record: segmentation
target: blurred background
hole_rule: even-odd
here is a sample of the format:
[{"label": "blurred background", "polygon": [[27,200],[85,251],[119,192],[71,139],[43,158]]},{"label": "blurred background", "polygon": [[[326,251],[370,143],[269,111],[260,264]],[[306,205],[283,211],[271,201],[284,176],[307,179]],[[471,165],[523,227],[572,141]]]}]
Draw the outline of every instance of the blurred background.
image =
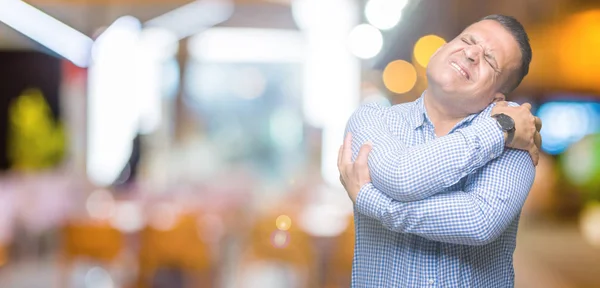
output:
[{"label": "blurred background", "polygon": [[484,15],[500,13],[517,17],[529,32],[534,53],[529,76],[509,98],[516,102],[530,102],[543,123],[543,150],[534,185],[522,213],[515,262],[517,287],[600,287],[600,81],[600,3],[592,0],[518,0],[496,1],[462,0],[177,0],[0,0],[0,287],[349,287],[353,246],[352,205],[338,181],[336,158],[346,120],[361,103],[376,101],[388,106],[415,100],[426,87],[425,68],[433,51]]}]

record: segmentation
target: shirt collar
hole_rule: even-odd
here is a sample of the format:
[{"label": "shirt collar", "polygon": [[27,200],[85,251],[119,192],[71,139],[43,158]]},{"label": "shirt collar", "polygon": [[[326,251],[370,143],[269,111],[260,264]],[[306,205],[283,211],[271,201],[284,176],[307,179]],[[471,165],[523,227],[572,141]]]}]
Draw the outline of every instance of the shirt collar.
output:
[{"label": "shirt collar", "polygon": [[[410,118],[412,129],[416,129],[422,126],[426,121],[432,123],[428,115],[424,105],[424,97],[425,93],[424,91],[418,99],[414,101],[415,109],[412,110],[412,114]],[[473,114],[466,117],[458,123],[452,130],[467,124],[471,123],[474,118],[482,112]],[[492,104],[483,110],[486,111],[491,108]]]},{"label": "shirt collar", "polygon": [[411,124],[412,129],[416,129],[422,126],[425,123],[425,119],[429,121],[428,118],[426,114],[426,110],[424,104],[424,99],[423,99],[425,92],[423,92],[421,96],[415,101],[413,102],[415,106],[413,110],[412,109],[412,114],[410,118]]}]

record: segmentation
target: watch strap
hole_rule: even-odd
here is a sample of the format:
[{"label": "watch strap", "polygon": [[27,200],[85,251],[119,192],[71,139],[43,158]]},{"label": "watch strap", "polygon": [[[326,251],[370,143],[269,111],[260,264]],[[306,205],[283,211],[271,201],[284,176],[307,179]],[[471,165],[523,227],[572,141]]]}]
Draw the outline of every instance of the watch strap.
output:
[{"label": "watch strap", "polygon": [[515,134],[515,130],[514,128],[505,132],[507,132],[507,138],[506,143],[507,145],[511,144],[514,138]]}]

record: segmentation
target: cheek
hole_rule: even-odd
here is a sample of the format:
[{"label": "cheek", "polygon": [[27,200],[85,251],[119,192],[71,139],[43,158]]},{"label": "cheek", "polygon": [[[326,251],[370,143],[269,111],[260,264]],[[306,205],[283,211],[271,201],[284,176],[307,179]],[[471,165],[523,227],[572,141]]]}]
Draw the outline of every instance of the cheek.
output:
[{"label": "cheek", "polygon": [[496,73],[492,69],[485,68],[480,70],[481,80],[481,84],[482,88],[487,89],[495,89],[498,82],[498,77]]}]

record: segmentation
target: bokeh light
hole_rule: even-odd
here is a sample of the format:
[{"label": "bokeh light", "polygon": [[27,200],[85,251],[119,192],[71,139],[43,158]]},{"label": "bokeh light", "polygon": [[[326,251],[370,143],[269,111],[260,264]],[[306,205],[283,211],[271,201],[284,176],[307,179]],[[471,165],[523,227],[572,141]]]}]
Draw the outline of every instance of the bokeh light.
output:
[{"label": "bokeh light", "polygon": [[389,63],[386,67],[383,72],[383,81],[386,88],[392,92],[400,94],[405,93],[411,90],[414,86],[416,82],[417,78],[416,70],[412,64],[406,61],[402,60],[396,60]]},{"label": "bokeh light", "polygon": [[114,199],[112,195],[109,191],[103,189],[99,189],[91,193],[88,197],[86,203],[86,208],[88,213],[90,217],[99,220],[108,220],[113,214],[115,210],[115,206]]},{"label": "bokeh light", "polygon": [[589,135],[571,146],[563,155],[563,167],[565,175],[570,182],[583,189],[589,192],[597,191],[600,187],[600,134],[595,134],[593,135]]},{"label": "bokeh light", "polygon": [[597,76],[600,72],[600,54],[596,52],[600,49],[600,41],[598,41],[598,36],[600,32],[600,10],[595,9],[578,13],[561,22],[558,26],[558,31],[551,31],[553,37],[560,35],[553,46],[556,50],[558,57],[553,58],[551,73],[555,75],[555,79],[571,87],[576,87],[580,89],[592,89],[597,90]]},{"label": "bokeh light", "polygon": [[150,226],[157,230],[163,231],[167,231],[173,229],[177,222],[179,215],[179,210],[177,206],[171,203],[165,203],[158,203],[154,206],[152,210],[149,218],[149,222]]},{"label": "bokeh light", "polygon": [[353,28],[349,35],[348,41],[349,49],[353,55],[359,58],[364,59],[369,59],[375,57],[380,51],[383,45],[383,37],[380,31],[376,28],[370,25],[366,24],[360,24]]},{"label": "bokeh light", "polygon": [[85,288],[111,288],[115,287],[114,282],[110,275],[108,271],[100,267],[94,267],[87,272],[85,276]]},{"label": "bokeh light", "polygon": [[365,16],[370,24],[379,29],[383,30],[387,30],[392,28],[396,26],[399,22],[401,18],[402,14],[402,10],[407,4],[408,0],[371,0],[366,3],[365,9]]},{"label": "bokeh light", "polygon": [[418,65],[426,68],[432,55],[442,46],[447,42],[444,39],[436,35],[428,35],[419,39],[416,43],[414,47],[414,57]]},{"label": "bokeh light", "polygon": [[113,217],[111,217],[110,222],[113,227],[123,232],[128,233],[133,233],[141,230],[145,224],[142,212],[142,208],[140,204],[134,201],[118,201],[115,206],[115,211]]},{"label": "bokeh light", "polygon": [[288,246],[290,240],[290,236],[288,232],[286,231],[277,230],[272,233],[271,238],[271,242],[274,247],[279,248],[284,248]]},{"label": "bokeh light", "polygon": [[291,227],[292,222],[290,217],[286,215],[281,215],[277,217],[276,222],[276,226],[279,230],[286,231]]},{"label": "bokeh light", "polygon": [[544,128],[540,132],[543,139],[542,149],[549,154],[560,154],[572,144],[580,140],[586,135],[599,132],[600,128],[600,104],[588,102],[554,101],[545,103],[539,107],[536,114],[539,116],[544,124]]},{"label": "bokeh light", "polygon": [[600,202],[593,202],[585,206],[581,213],[580,224],[580,228],[583,238],[591,245],[596,247],[600,247]]}]

